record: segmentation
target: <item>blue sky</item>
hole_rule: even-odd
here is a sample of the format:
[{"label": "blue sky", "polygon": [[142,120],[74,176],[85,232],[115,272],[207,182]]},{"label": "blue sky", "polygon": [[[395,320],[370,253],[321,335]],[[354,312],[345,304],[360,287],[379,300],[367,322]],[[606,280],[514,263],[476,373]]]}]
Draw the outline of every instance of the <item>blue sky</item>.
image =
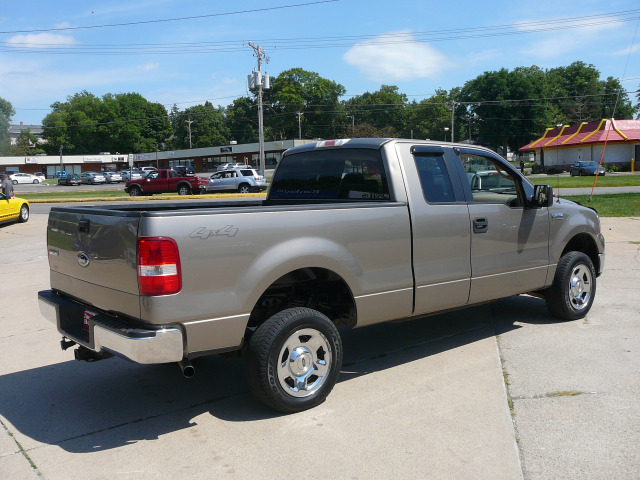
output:
[{"label": "blue sky", "polygon": [[401,92],[416,100],[431,96],[437,88],[451,89],[489,70],[535,65],[548,69],[580,60],[599,68],[602,78],[612,76],[622,79],[626,91],[636,91],[640,83],[640,5],[637,0],[583,1],[460,1],[456,2],[352,0],[300,0],[248,1],[146,0],[123,2],[109,1],[31,0],[27,5],[5,1],[0,16],[0,97],[10,101],[16,110],[12,123],[39,124],[54,101],[65,101],[68,96],[84,90],[100,96],[106,93],[138,92],[149,100],[182,109],[209,100],[215,105],[229,105],[235,97],[246,95],[246,77],[257,64],[248,41],[262,45],[270,59],[265,68],[272,77],[289,68],[301,67],[344,85],[349,96],[377,90],[382,84],[397,85]]}]

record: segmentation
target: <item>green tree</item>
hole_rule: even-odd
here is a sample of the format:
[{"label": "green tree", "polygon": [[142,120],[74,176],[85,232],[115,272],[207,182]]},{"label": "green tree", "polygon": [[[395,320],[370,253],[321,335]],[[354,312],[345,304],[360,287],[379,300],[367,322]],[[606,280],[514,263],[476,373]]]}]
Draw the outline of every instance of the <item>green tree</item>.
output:
[{"label": "green tree", "polygon": [[406,129],[407,119],[407,96],[399,91],[398,86],[382,85],[379,90],[372,93],[367,92],[343,102],[345,114],[353,116],[353,122],[349,119],[345,126],[345,136],[352,136],[351,131],[354,124],[367,124],[368,128],[358,130],[359,134],[354,136],[370,135],[371,127],[388,134],[384,136],[404,136],[403,133]]},{"label": "green tree", "polygon": [[467,115],[473,117],[473,123],[476,127],[480,142],[496,150],[500,147],[505,153],[508,148],[514,151],[540,134],[538,133],[551,124],[554,112],[553,106],[545,100],[548,90],[545,72],[537,66],[531,67],[519,67],[511,71],[504,68],[498,71],[487,72],[465,83],[458,98],[467,104]]},{"label": "green tree", "polygon": [[[458,90],[447,91],[439,88],[434,96],[419,102],[413,101],[408,109],[407,122],[410,136],[412,133],[414,138],[438,140],[451,140],[451,107],[452,101],[458,97]],[[458,133],[464,129],[464,125],[454,121],[454,128],[457,129],[454,135],[454,140],[458,141],[461,137]],[[456,105],[456,117],[465,113],[463,106]]]},{"label": "green tree", "polygon": [[600,80],[600,72],[592,65],[588,65],[578,60],[568,66],[551,69],[547,73],[549,88],[549,97],[561,97],[555,100],[558,111],[556,117],[557,123],[571,124],[598,121],[604,118],[611,118],[615,113],[615,117],[624,119],[633,118],[634,109],[628,96],[617,79],[609,77],[605,80]]},{"label": "green tree", "polygon": [[66,102],[56,102],[51,106],[53,111],[43,119],[43,136],[48,142],[45,148],[50,153],[57,153],[61,145],[67,154],[76,154],[97,153],[101,151],[112,151],[136,153],[155,150],[156,145],[163,145],[171,134],[171,126],[167,112],[163,105],[149,102],[138,93],[105,94],[101,99],[88,92],[84,91],[67,98]]},{"label": "green tree", "polygon": [[12,145],[9,151],[9,155],[16,156],[26,156],[41,153],[45,153],[43,149],[38,147],[38,138],[28,129],[26,129],[21,131],[17,137],[15,145]]},{"label": "green tree", "polygon": [[258,142],[258,114],[257,103],[254,99],[246,97],[241,97],[234,100],[232,104],[225,109],[225,123],[229,131],[230,139],[241,143],[253,143]]},{"label": "green tree", "polygon": [[294,68],[281,73],[272,80],[272,89],[265,94],[265,138],[271,138],[275,140],[282,140],[288,138],[298,138],[298,112],[302,113],[302,133],[305,138],[333,138],[343,120],[336,120],[344,116],[343,109],[339,99],[347,91],[343,86],[333,81],[323,78],[319,74],[298,68]]},{"label": "green tree", "polygon": [[191,131],[191,144],[192,148],[206,147],[227,144],[230,137],[229,129],[225,122],[225,118],[222,109],[214,107],[208,100],[204,105],[197,105],[188,108],[178,114],[172,111],[173,118],[174,132],[170,144],[174,148],[189,148],[189,128]]},{"label": "green tree", "polygon": [[10,147],[10,141],[9,130],[12,117],[15,115],[15,110],[10,102],[0,97],[0,155],[7,155]]}]

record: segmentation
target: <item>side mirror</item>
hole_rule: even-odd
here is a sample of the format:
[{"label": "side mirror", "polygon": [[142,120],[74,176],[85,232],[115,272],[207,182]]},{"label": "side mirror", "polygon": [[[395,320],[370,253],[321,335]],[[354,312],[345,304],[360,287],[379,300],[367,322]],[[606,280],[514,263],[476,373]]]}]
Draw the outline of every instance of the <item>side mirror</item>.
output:
[{"label": "side mirror", "polygon": [[534,194],[532,198],[532,207],[549,207],[553,205],[553,190],[552,186],[548,185],[534,185]]}]

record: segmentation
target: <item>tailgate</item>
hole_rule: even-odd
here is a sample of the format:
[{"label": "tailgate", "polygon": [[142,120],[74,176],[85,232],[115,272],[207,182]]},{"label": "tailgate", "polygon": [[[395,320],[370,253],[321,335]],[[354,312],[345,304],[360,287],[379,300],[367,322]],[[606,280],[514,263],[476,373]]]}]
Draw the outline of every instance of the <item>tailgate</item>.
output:
[{"label": "tailgate", "polygon": [[138,216],[119,215],[114,212],[100,212],[99,208],[92,209],[54,208],[50,212],[48,226],[48,249],[52,288],[66,293],[104,310],[117,311],[135,315],[139,312],[137,268],[136,263],[136,244],[139,220]]}]

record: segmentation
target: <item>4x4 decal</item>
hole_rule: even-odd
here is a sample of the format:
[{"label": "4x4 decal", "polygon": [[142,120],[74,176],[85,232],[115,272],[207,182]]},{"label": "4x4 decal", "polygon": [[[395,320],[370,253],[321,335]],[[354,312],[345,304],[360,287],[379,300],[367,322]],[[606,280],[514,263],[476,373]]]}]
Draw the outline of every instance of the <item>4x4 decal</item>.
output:
[{"label": "4x4 decal", "polygon": [[214,236],[218,236],[235,237],[238,231],[238,228],[236,228],[232,225],[228,225],[218,229],[208,229],[205,227],[200,227],[195,230],[191,233],[189,235],[190,238],[199,238],[204,240]]}]

